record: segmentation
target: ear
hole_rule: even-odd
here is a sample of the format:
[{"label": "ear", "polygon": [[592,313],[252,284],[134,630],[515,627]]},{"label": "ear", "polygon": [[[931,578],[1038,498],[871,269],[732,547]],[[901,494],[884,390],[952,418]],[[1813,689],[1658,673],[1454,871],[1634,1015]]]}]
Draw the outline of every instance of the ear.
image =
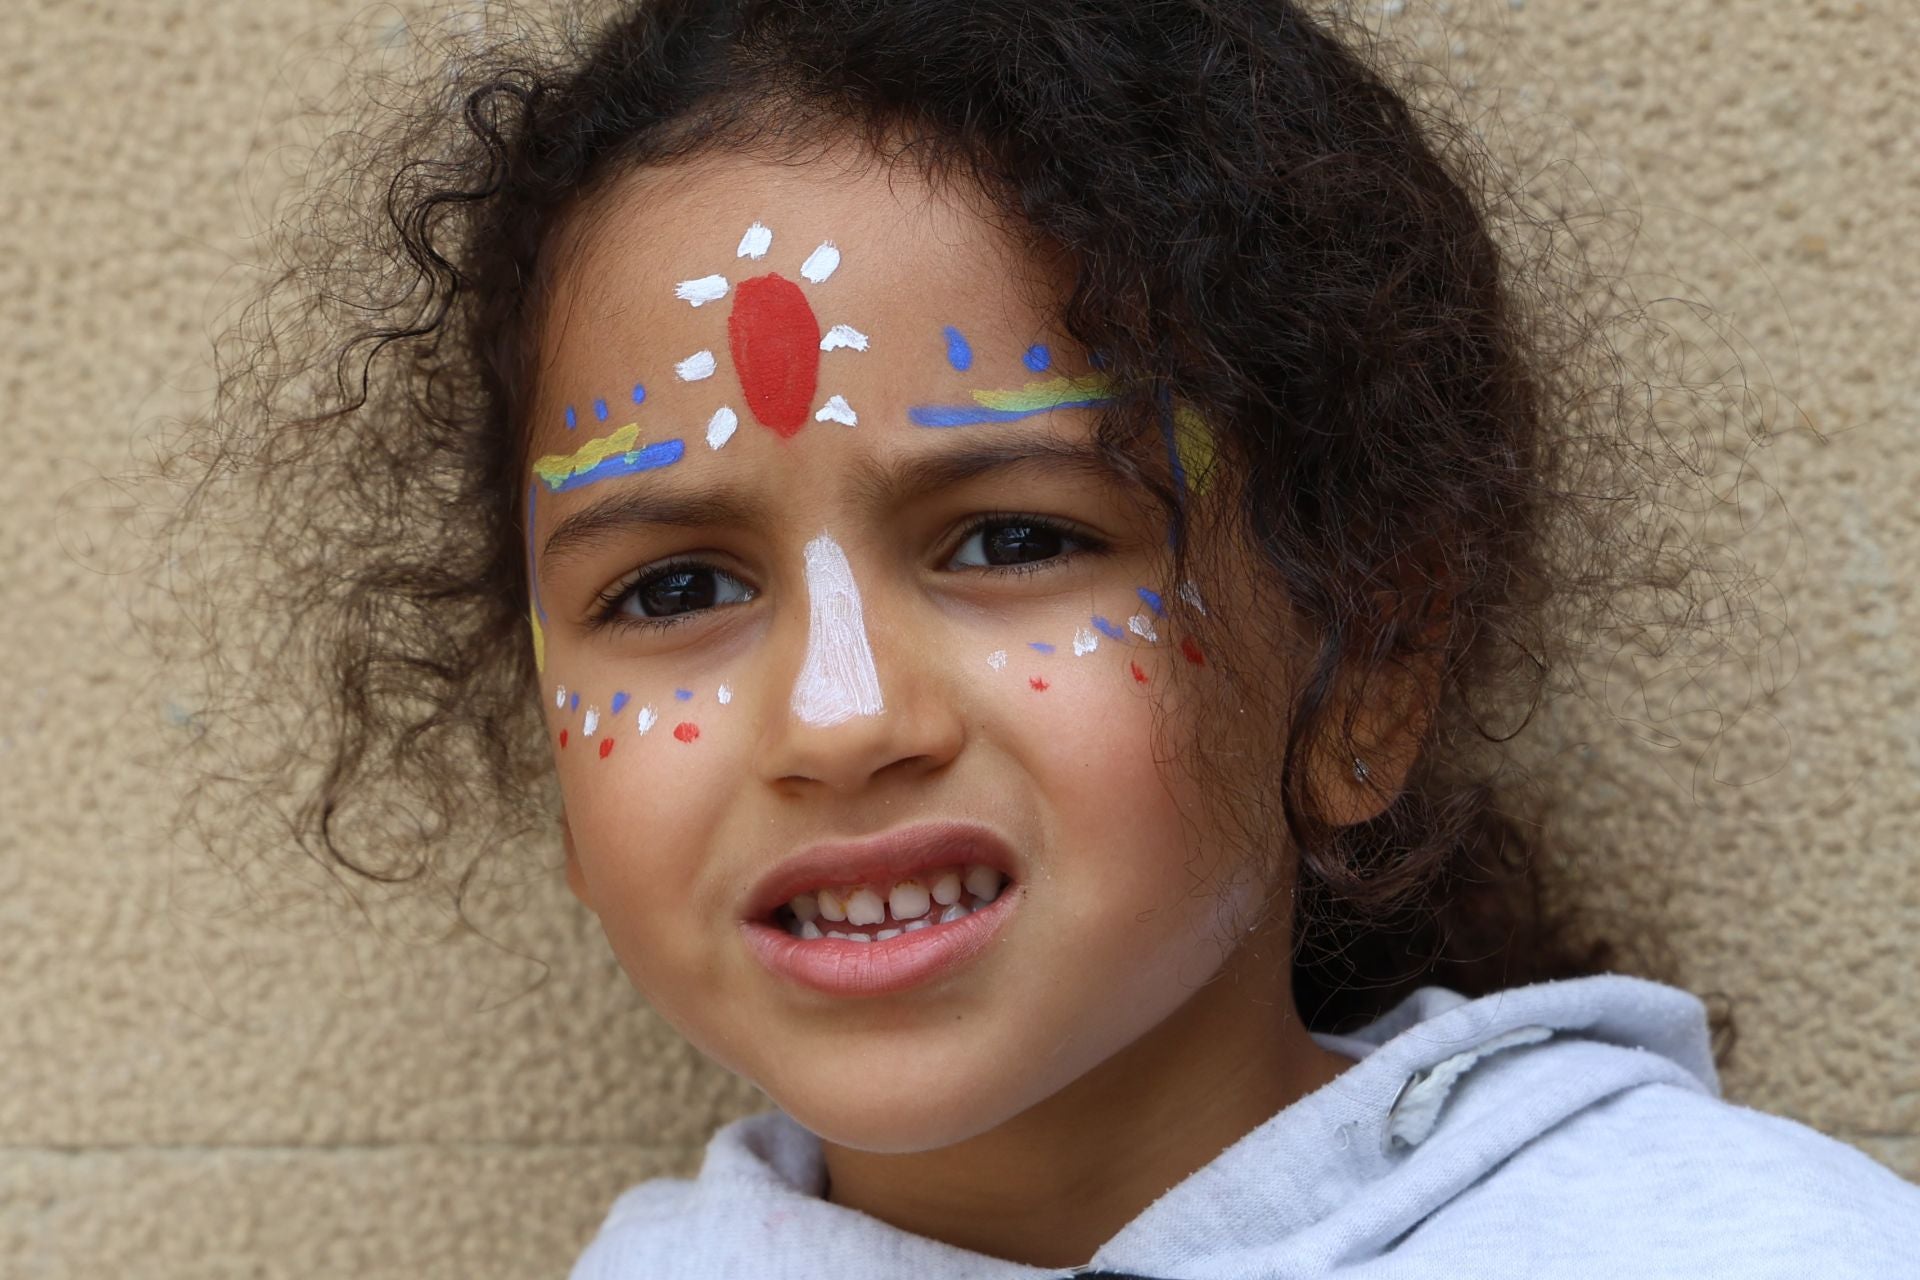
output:
[{"label": "ear", "polygon": [[[1421,752],[1437,706],[1449,624],[1443,611],[1440,619],[1421,632],[1415,650],[1391,656],[1372,671],[1355,671],[1343,676],[1335,694],[1333,715],[1314,752],[1310,773],[1311,790],[1323,820],[1338,828],[1368,821],[1386,809],[1400,793]],[[1341,728],[1350,712],[1353,732],[1350,741]]]},{"label": "ear", "polygon": [[565,872],[568,888],[579,902],[589,910],[593,910],[571,832],[570,826],[563,811],[560,819],[565,855]]}]

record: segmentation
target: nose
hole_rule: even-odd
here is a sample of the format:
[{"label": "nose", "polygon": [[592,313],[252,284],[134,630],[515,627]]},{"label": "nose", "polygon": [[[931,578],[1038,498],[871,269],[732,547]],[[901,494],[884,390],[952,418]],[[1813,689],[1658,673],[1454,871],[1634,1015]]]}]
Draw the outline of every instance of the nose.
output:
[{"label": "nose", "polygon": [[907,587],[887,582],[878,593],[863,591],[847,555],[825,534],[806,547],[805,617],[796,602],[774,640],[793,656],[784,666],[794,673],[789,699],[771,700],[755,763],[762,780],[787,790],[816,787],[851,795],[881,778],[937,771],[957,757],[965,738],[964,717],[955,703],[953,687],[937,668],[938,637],[920,634]]}]

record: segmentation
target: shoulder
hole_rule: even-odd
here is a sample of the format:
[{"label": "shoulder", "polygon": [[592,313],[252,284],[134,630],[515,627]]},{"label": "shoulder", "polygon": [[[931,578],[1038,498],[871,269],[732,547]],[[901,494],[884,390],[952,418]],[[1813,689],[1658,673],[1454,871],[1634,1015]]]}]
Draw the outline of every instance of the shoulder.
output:
[{"label": "shoulder", "polygon": [[1756,1278],[1821,1276],[1842,1280],[1911,1277],[1920,1254],[1920,1189],[1857,1150],[1797,1122],[1672,1084],[1645,1084],[1596,1102],[1526,1144],[1413,1233],[1514,1240],[1524,1256],[1518,1275],[1628,1274]]}]

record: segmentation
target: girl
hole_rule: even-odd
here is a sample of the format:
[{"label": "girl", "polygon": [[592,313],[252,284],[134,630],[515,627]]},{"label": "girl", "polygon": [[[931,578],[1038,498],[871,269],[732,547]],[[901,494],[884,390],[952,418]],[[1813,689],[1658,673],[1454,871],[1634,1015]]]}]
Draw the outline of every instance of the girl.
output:
[{"label": "girl", "polygon": [[645,0],[542,68],[468,60],[451,83],[460,131],[450,147],[403,126],[382,186],[398,275],[340,249],[364,328],[338,368],[345,400],[219,448],[262,483],[267,591],[328,664],[324,774],[304,815],[309,847],[348,871],[402,879],[364,851],[395,833],[355,804],[399,789],[432,801],[427,851],[476,820],[493,840],[552,776],[567,881],[644,997],[701,1051],[776,1104],[715,1134],[697,1179],[647,1181],[621,1196],[572,1272],[580,1280],[679,1276],[1890,1276],[1920,1258],[1920,1189],[1811,1129],[1720,1101],[1704,1006],[1683,990],[1618,973],[1538,907],[1533,835],[1491,799],[1496,705],[1531,707],[1611,508],[1582,500],[1572,439],[1607,427],[1563,320],[1502,265],[1463,137],[1423,120],[1327,26],[1284,0]]}]

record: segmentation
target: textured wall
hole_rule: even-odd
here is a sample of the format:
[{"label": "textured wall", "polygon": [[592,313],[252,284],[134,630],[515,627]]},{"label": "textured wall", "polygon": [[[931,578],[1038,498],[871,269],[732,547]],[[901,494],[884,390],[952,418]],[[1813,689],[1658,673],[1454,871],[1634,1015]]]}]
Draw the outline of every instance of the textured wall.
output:
[{"label": "textured wall", "polygon": [[[0,11],[9,105],[0,116],[0,552],[0,937],[0,1275],[519,1277],[562,1273],[620,1187],[660,1171],[691,1172],[712,1126],[762,1104],[757,1093],[706,1068],[634,996],[541,849],[472,909],[494,937],[549,964],[541,965],[465,936],[412,947],[310,908],[263,909],[266,878],[247,890],[159,838],[177,783],[163,766],[192,716],[124,624],[125,513],[90,475],[134,462],[137,431],[205,394],[207,335],[246,255],[243,197],[276,180],[266,107],[326,70],[332,33],[359,5],[296,0],[10,0]],[[1920,862],[1914,855],[1920,679],[1904,620],[1914,609],[1920,265],[1920,101],[1910,90],[1920,11],[1901,0],[1493,0],[1454,6],[1433,56],[1531,127],[1562,130],[1585,173],[1641,210],[1630,267],[1677,278],[1743,335],[1751,370],[1791,397],[1773,440],[1728,487],[1787,630],[1749,663],[1719,663],[1704,709],[1650,667],[1551,720],[1572,828],[1604,833],[1590,892],[1624,927],[1668,932],[1689,986],[1735,995],[1745,1031],[1728,1093],[1853,1141],[1910,1177],[1920,1176],[1920,1006],[1911,942],[1920,932]],[[1385,3],[1370,9],[1386,28],[1432,18]]]}]

